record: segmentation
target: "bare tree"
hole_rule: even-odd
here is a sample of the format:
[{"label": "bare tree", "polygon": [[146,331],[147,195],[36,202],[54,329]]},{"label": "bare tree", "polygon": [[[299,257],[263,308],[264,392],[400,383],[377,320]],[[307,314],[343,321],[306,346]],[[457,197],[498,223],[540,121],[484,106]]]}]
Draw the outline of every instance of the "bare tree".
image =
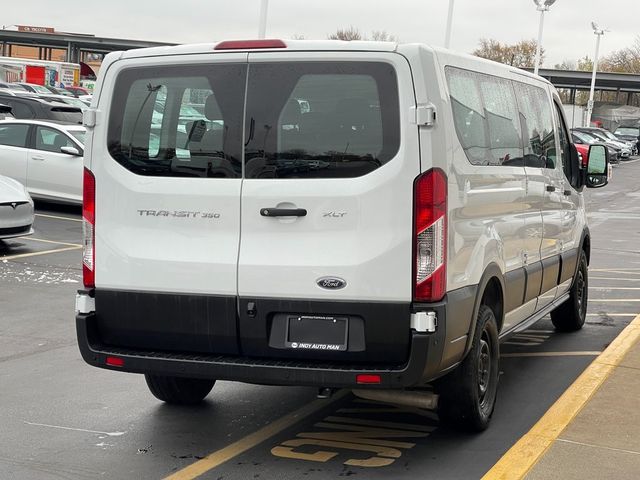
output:
[{"label": "bare tree", "polygon": [[396,35],[392,35],[388,33],[384,30],[374,30],[371,35],[371,39],[375,41],[381,41],[396,42],[396,44],[399,40],[397,36]]},{"label": "bare tree", "polygon": [[638,36],[632,46],[614,52],[603,58],[601,63],[599,65],[598,70],[602,71],[606,71],[626,73],[640,73],[640,36]]},{"label": "bare tree", "polygon": [[349,41],[354,40],[368,40],[381,41],[398,42],[399,38],[395,35],[390,34],[384,30],[373,30],[370,38],[360,32],[357,28],[351,26],[346,29],[339,29],[334,33],[328,35],[328,39]]},{"label": "bare tree", "polygon": [[[534,67],[537,42],[534,40],[523,40],[515,44],[503,44],[496,40],[482,38],[479,42],[481,46],[471,53],[477,56],[495,61],[520,68],[530,68]],[[544,49],[541,49],[540,63],[542,64],[544,59]]]},{"label": "bare tree", "polygon": [[339,29],[334,33],[329,35],[328,39],[349,41],[356,40],[363,40],[364,38],[358,29],[352,26],[348,27],[350,28],[344,29]]}]

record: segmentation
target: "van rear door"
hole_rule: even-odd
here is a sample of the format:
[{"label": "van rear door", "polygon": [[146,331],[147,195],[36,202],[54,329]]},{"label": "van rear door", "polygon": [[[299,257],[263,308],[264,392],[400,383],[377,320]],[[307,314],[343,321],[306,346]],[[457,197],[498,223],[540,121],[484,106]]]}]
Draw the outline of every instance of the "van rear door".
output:
[{"label": "van rear door", "polygon": [[332,358],[382,362],[405,360],[409,341],[409,308],[412,296],[412,184],[420,169],[417,126],[409,123],[409,108],[416,105],[407,60],[394,53],[282,53],[250,53],[245,130],[244,180],[242,190],[241,238],[238,271],[238,287],[240,299],[240,342],[243,353],[250,355],[305,358]]},{"label": "van rear door", "polygon": [[237,264],[240,227],[242,128],[247,65],[246,54],[214,54],[163,58],[156,57],[118,61],[108,69],[103,90],[114,94],[101,96],[98,111],[109,119],[108,129],[97,129],[92,142],[91,169],[96,179],[95,254],[96,311],[101,337],[108,344],[172,351],[237,354]]}]

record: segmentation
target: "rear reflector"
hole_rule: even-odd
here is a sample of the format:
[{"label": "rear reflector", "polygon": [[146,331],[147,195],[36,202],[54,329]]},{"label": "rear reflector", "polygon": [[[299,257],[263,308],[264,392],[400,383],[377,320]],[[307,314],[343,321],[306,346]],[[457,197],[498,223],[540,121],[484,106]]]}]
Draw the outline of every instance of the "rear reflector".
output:
[{"label": "rear reflector", "polygon": [[287,46],[282,40],[274,39],[268,39],[264,40],[244,40],[224,41],[217,44],[214,48],[214,50],[234,50],[259,49],[286,48]]},{"label": "rear reflector", "polygon": [[370,374],[360,374],[356,376],[356,383],[359,384],[379,384],[381,383],[381,379],[380,375]]},{"label": "rear reflector", "polygon": [[124,359],[118,357],[114,357],[108,356],[110,357],[107,357],[105,362],[107,366],[119,367],[123,367],[124,365]]},{"label": "rear reflector", "polygon": [[85,288],[95,288],[95,190],[95,178],[92,173],[86,168],[84,168],[83,185],[83,204],[82,211],[83,217],[82,221],[83,233],[83,281]]}]

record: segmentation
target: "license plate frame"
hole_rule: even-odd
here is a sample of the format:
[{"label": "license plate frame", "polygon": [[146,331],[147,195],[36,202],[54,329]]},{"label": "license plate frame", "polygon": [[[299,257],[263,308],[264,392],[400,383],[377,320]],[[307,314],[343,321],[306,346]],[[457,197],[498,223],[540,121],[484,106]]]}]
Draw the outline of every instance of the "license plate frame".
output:
[{"label": "license plate frame", "polygon": [[346,351],[348,348],[348,341],[349,321],[348,317],[338,316],[290,315],[287,320],[287,337],[285,343],[286,348],[298,350],[325,351]]}]

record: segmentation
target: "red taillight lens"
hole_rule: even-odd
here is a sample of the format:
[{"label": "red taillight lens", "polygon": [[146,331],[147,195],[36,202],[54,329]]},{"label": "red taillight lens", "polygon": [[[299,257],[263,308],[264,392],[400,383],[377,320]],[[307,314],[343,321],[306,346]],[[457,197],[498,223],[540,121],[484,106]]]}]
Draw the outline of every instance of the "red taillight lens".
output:
[{"label": "red taillight lens", "polygon": [[414,301],[421,302],[432,302],[441,300],[446,292],[446,255],[447,233],[447,179],[445,173],[439,169],[431,169],[415,179],[414,187]]},{"label": "red taillight lens", "polygon": [[95,176],[85,167],[83,177],[83,273],[83,281],[85,288],[95,288]]},{"label": "red taillight lens", "polygon": [[356,377],[356,383],[359,384],[379,384],[381,383],[381,379],[380,375],[372,374],[358,374]]},{"label": "red taillight lens", "polygon": [[287,48],[286,44],[281,40],[275,39],[267,39],[261,40],[244,40],[224,41],[217,44],[214,48],[214,50],[235,50],[239,49],[243,50],[250,49],[259,49],[282,48]]},{"label": "red taillight lens", "polygon": [[110,356],[106,358],[105,362],[107,366],[122,367],[124,366],[124,359],[118,357],[114,357]]}]

